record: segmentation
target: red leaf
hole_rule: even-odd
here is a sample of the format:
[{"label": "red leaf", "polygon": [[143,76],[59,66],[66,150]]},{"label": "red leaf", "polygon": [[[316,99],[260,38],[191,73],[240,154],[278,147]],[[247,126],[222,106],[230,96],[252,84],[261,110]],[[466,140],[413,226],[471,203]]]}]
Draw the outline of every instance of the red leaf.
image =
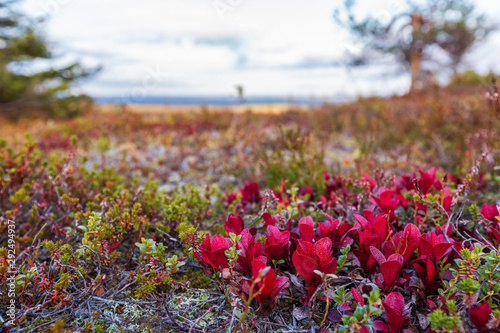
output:
[{"label": "red leaf", "polygon": [[369,231],[362,231],[362,232],[358,230],[358,236],[362,250],[369,253],[370,249],[370,246],[373,246],[378,247],[380,244],[376,235],[373,234]]},{"label": "red leaf", "polygon": [[404,323],[406,319],[403,315],[405,305],[403,296],[397,292],[393,292],[387,296],[384,302],[382,302],[383,306],[386,311],[387,320],[388,320],[389,329],[391,333],[398,333]]},{"label": "red leaf", "polygon": [[300,219],[299,224],[299,230],[300,238],[305,241],[311,242],[313,241],[314,233],[314,221],[309,217],[304,217]]},{"label": "red leaf", "polygon": [[397,261],[401,267],[403,266],[404,262],[403,256],[397,253],[390,255],[387,259],[387,261]]},{"label": "red leaf", "polygon": [[401,263],[395,260],[390,260],[392,261],[387,261],[381,265],[380,266],[381,272],[384,279],[384,289],[386,292],[390,290],[398,278],[400,273],[401,267]]},{"label": "red leaf", "polygon": [[355,213],[353,213],[354,218],[356,219],[360,226],[364,229],[366,229],[370,224],[366,218],[359,214]]},{"label": "red leaf", "polygon": [[201,259],[212,267],[214,271],[219,271],[224,268],[228,268],[228,261],[225,255],[225,250],[229,249],[229,244],[227,240],[223,237],[219,235],[214,235],[211,240],[208,232],[205,239],[200,249],[201,254],[201,258],[197,255],[198,260],[201,261]]},{"label": "red leaf", "polygon": [[433,250],[433,254],[434,254],[437,260],[439,260],[445,256],[445,255],[452,246],[454,244],[448,243],[443,243],[436,245]]},{"label": "red leaf", "polygon": [[377,320],[373,322],[374,326],[376,330],[388,333],[389,331],[388,325],[383,322],[379,320]]},{"label": "red leaf", "polygon": [[427,234],[423,234],[421,238],[419,244],[418,252],[419,256],[427,256],[433,253],[433,246],[431,243],[429,238],[424,236],[428,236]]},{"label": "red leaf", "polygon": [[301,254],[295,251],[292,257],[293,263],[297,271],[302,277],[306,282],[308,286],[314,285],[316,280],[321,278],[313,272],[319,268],[316,259]]},{"label": "red leaf", "polygon": [[244,223],[243,219],[239,216],[237,216],[237,217],[232,214],[230,214],[224,224],[225,229],[228,234],[233,233],[237,235],[238,235],[243,231],[244,227]]},{"label": "red leaf", "polygon": [[270,226],[275,226],[277,221],[276,220],[276,219],[272,217],[270,213],[266,212],[262,215],[262,216],[265,222],[266,226],[272,225]]},{"label": "red leaf", "polygon": [[286,259],[289,258],[289,246],[290,232],[286,231],[282,232],[276,227],[270,225],[267,227],[266,240],[264,251],[266,255],[269,259],[274,260]]},{"label": "red leaf", "polygon": [[416,226],[412,224],[407,224],[404,230],[404,237],[411,248],[413,248],[413,249],[412,253],[418,246],[420,239],[421,235],[420,231],[417,226]]},{"label": "red leaf", "polygon": [[499,211],[497,205],[493,204],[492,205],[484,204],[482,207],[481,211],[481,215],[486,219],[490,220],[491,221],[495,221],[495,217],[498,216],[500,216]]},{"label": "red leaf", "polygon": [[351,287],[351,292],[356,303],[362,306],[364,306],[364,302],[362,297],[360,293],[355,288]]},{"label": "red leaf", "polygon": [[289,278],[287,277],[281,276],[276,279],[276,282],[274,288],[270,294],[271,299],[272,298],[275,298],[281,291],[289,287]]},{"label": "red leaf", "polygon": [[438,236],[435,232],[430,232],[430,234],[423,234],[420,239],[418,250],[419,256],[425,256],[434,255],[438,261],[446,254],[453,244],[448,242],[443,234]]},{"label": "red leaf", "polygon": [[437,309],[438,308],[436,304],[431,300],[427,299],[426,304],[427,302],[427,306],[431,312],[432,311],[433,311]]},{"label": "red leaf", "polygon": [[251,274],[251,263],[253,259],[258,259],[266,263],[268,258],[262,256],[263,254],[263,245],[259,242],[255,242],[255,236],[251,235],[249,229],[244,229],[241,234],[241,239],[237,243],[237,249],[241,251],[238,256],[237,263],[237,269],[246,274]]},{"label": "red leaf", "polygon": [[298,239],[297,250],[302,254],[313,258],[315,257],[314,252],[314,245],[310,242],[299,240]]},{"label": "red leaf", "polygon": [[325,266],[329,264],[332,260],[332,257],[330,252],[332,244],[331,240],[328,238],[322,238],[314,244],[314,252],[315,254],[318,258],[320,262],[320,266]]},{"label": "red leaf", "polygon": [[434,282],[435,274],[435,267],[433,262],[432,262],[429,257],[427,260],[427,280],[429,285],[430,285]]},{"label": "red leaf", "polygon": [[[262,290],[260,294],[259,295],[261,300],[266,299],[269,297],[274,288],[276,281],[277,277],[275,272],[271,269],[264,278],[262,283],[259,283],[259,289],[262,288]],[[256,273],[253,267],[253,271],[252,273],[254,278],[254,279],[258,277],[259,272],[263,269],[267,267],[267,265],[262,263],[261,261],[255,260],[251,264],[258,266],[256,267],[260,267]],[[263,289],[262,287],[263,284]]]},{"label": "red leaf", "polygon": [[370,250],[375,259],[380,266],[387,261],[386,260],[386,259],[382,252],[376,248],[372,246],[370,246]]},{"label": "red leaf", "polygon": [[[261,305],[263,309],[268,310],[274,306],[276,297],[281,291],[289,286],[288,279],[287,277],[277,277],[274,271],[264,263],[258,260],[252,260],[252,275],[253,281],[246,280],[242,287],[243,291],[249,295],[250,290],[249,289],[252,284],[252,282],[256,284],[255,288],[253,292],[255,293],[260,290],[260,292],[254,297]],[[267,274],[258,282],[257,282],[262,270],[267,268],[268,270]]]},{"label": "red leaf", "polygon": [[380,214],[375,217],[375,221],[373,225],[373,230],[375,234],[376,234],[380,243],[381,244],[385,239],[387,237],[388,231],[387,215],[385,214]]},{"label": "red leaf", "polygon": [[256,203],[260,202],[261,199],[259,191],[259,186],[257,183],[253,182],[246,182],[244,186],[240,191],[242,195],[242,202],[245,203]]},{"label": "red leaf", "polygon": [[469,310],[469,315],[472,322],[478,331],[480,333],[488,330],[487,325],[490,319],[491,313],[491,308],[489,302],[485,302],[480,305],[474,304]]},{"label": "red leaf", "polygon": [[228,241],[223,237],[219,235],[214,235],[210,241],[212,253],[220,250],[224,250],[228,249]]}]

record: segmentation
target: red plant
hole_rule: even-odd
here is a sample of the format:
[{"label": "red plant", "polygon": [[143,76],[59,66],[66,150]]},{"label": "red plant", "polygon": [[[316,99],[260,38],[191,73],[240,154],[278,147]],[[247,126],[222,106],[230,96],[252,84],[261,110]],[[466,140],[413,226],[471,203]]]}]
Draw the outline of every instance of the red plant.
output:
[{"label": "red plant", "polygon": [[420,242],[418,247],[418,251],[419,257],[427,257],[433,255],[438,262],[442,257],[444,257],[453,244],[448,242],[444,234],[438,235],[433,231],[428,234],[423,234],[420,238]]},{"label": "red plant", "polygon": [[255,298],[260,304],[262,310],[267,311],[274,307],[277,295],[289,286],[289,279],[286,277],[277,277],[275,272],[270,267],[267,273],[263,278],[260,275],[262,270],[267,268],[267,265],[263,262],[259,260],[253,260],[251,264],[252,270],[252,280],[247,280],[243,283],[242,288],[245,293],[249,294],[252,283],[255,283],[253,293],[256,294]]},{"label": "red plant", "polygon": [[487,302],[480,304],[480,305],[476,304],[472,306],[469,310],[469,316],[473,324],[479,333],[495,332],[493,331],[495,330],[489,329],[487,325],[490,319],[491,313],[491,305]]},{"label": "red plant", "polygon": [[443,186],[442,182],[436,177],[436,167],[432,168],[427,172],[420,170],[419,171],[421,178],[417,179],[417,184],[420,191],[423,195],[430,193],[433,189],[437,190],[441,190]]},{"label": "red plant", "polygon": [[327,237],[332,241],[332,253],[338,253],[344,246],[353,244],[353,239],[349,236],[354,230],[353,226],[347,222],[340,222],[340,220],[334,220],[330,215],[326,215],[328,220],[322,223],[318,223],[318,226],[316,232],[316,239]]},{"label": "red plant", "polygon": [[297,248],[293,255],[292,260],[295,267],[306,283],[309,287],[305,301],[306,304],[316,289],[322,282],[321,277],[313,271],[317,270],[325,274],[334,274],[337,267],[337,260],[331,256],[332,241],[328,238],[322,238],[314,244],[299,239]]},{"label": "red plant", "polygon": [[260,193],[259,190],[259,186],[257,183],[253,182],[246,182],[244,186],[240,191],[242,195],[242,202],[245,203],[259,203],[261,199]]},{"label": "red plant", "polygon": [[368,174],[363,174],[361,177],[361,181],[366,184],[368,184],[370,191],[373,191],[377,183],[376,180],[372,179]]},{"label": "red plant", "polygon": [[229,249],[229,244],[228,240],[223,237],[219,235],[214,235],[211,239],[209,234],[207,233],[202,245],[199,249],[201,256],[195,251],[194,254],[197,259],[204,267],[206,272],[209,273],[206,268],[205,263],[211,266],[214,272],[220,271],[224,268],[229,268],[228,260],[224,252]]},{"label": "red plant", "polygon": [[[394,292],[389,294],[382,303],[386,312],[386,314],[388,325],[387,325],[377,320],[376,326],[378,330],[385,332],[396,333],[400,332],[401,329],[407,320],[406,316],[408,315],[404,313],[405,303],[404,298],[399,292]],[[407,330],[402,330],[405,331],[411,332],[413,331]]]},{"label": "red plant", "polygon": [[373,212],[369,210],[364,210],[365,217],[359,214],[354,213],[353,215],[358,223],[355,224],[355,228],[360,228],[364,231],[366,231],[374,236],[373,240],[377,243],[376,247],[380,247],[386,238],[389,232],[387,220],[388,217],[387,214],[379,214],[376,216],[374,216]]},{"label": "red plant", "polygon": [[108,252],[110,254],[117,248],[118,248],[119,244],[120,246],[122,242],[121,240],[117,240],[111,244],[108,243],[109,247]]},{"label": "red plant", "polygon": [[453,197],[451,194],[451,190],[447,187],[442,190],[441,197],[441,206],[445,209],[447,213],[450,213],[451,212],[451,208],[453,204]]},{"label": "red plant", "polygon": [[371,274],[374,268],[375,260],[370,250],[371,245],[379,249],[388,235],[388,223],[386,214],[380,214],[375,217],[371,211],[366,210],[364,211],[366,218],[358,214],[353,214],[357,222],[353,228],[360,228],[364,231],[357,230],[359,243],[360,244],[359,249],[354,249],[352,253],[357,257],[361,267],[365,272],[367,274]]},{"label": "red plant", "polygon": [[397,253],[391,255],[387,258],[383,255],[381,251],[371,245],[370,249],[372,254],[379,265],[382,276],[384,280],[382,284],[377,277],[375,278],[377,283],[383,288],[386,293],[391,290],[396,283],[400,275],[401,268],[403,267],[403,256]]},{"label": "red plant", "polygon": [[484,204],[480,212],[484,219],[492,222],[486,228],[486,233],[488,237],[491,241],[492,245],[496,245],[500,244],[500,214],[497,205],[493,204],[492,205]]},{"label": "red plant", "polygon": [[281,259],[286,260],[289,258],[289,249],[290,231],[284,231],[282,232],[276,227],[270,225],[267,227],[266,240],[264,251],[267,257],[271,260],[275,260],[277,261]]},{"label": "red plant", "polygon": [[389,256],[395,253],[400,253],[403,257],[403,265],[406,263],[417,248],[419,244],[421,235],[418,227],[412,224],[405,225],[404,231],[396,233],[393,237],[384,243],[382,247],[384,252],[385,256]]},{"label": "red plant", "polygon": [[247,182],[244,186],[239,192],[235,193],[226,193],[223,200],[229,205],[235,201],[237,197],[238,193],[241,194],[241,205],[243,209],[247,209],[254,203],[260,203],[261,199],[259,187],[257,183]]},{"label": "red plant", "polygon": [[226,231],[228,234],[233,233],[237,235],[238,235],[243,231],[244,227],[244,221],[240,216],[236,216],[231,213],[228,217],[226,221],[224,223],[224,227]]},{"label": "red plant", "polygon": [[340,176],[330,176],[325,170],[324,174],[325,184],[326,189],[325,194],[320,197],[321,206],[324,207],[329,206],[334,207],[336,203],[340,200],[348,201],[347,200],[351,200],[354,207],[356,204],[356,193],[351,194],[349,190],[346,186],[347,180]]},{"label": "red plant", "polygon": [[270,225],[275,226],[282,230],[290,231],[292,219],[291,218],[287,220],[282,218],[279,214],[272,216],[270,213],[266,212],[262,214],[262,217],[266,227]]},{"label": "red plant", "polygon": [[265,223],[266,226],[272,225],[270,226],[276,226],[278,219],[276,216],[274,218],[270,213],[266,212],[262,214],[262,218],[264,219]]},{"label": "red plant", "polygon": [[413,190],[415,189],[414,182],[416,176],[414,173],[412,176],[404,174],[401,177],[400,182],[401,186],[405,189],[409,191]]},{"label": "red plant", "polygon": [[416,260],[413,265],[417,274],[420,278],[424,286],[426,291],[430,293],[434,292],[440,287],[441,283],[437,269],[436,261],[435,256],[425,256]]},{"label": "red plant", "polygon": [[232,193],[228,192],[227,194],[226,192],[224,199],[223,197],[224,202],[228,205],[232,204],[237,198],[237,193]]},{"label": "red plant", "polygon": [[495,218],[498,216],[500,216],[499,209],[498,211],[498,206],[495,204],[490,205],[488,204],[484,204],[482,207],[480,214],[481,212],[481,214],[484,218],[493,222],[497,222],[499,221]]},{"label": "red plant", "polygon": [[380,208],[381,212],[389,215],[391,221],[396,221],[395,211],[398,206],[400,202],[400,198],[399,198],[398,194],[391,190],[384,188],[380,188],[378,191],[379,199],[372,194],[372,199],[375,204]]},{"label": "red plant", "polygon": [[330,176],[325,170],[324,175],[324,177],[326,189],[326,192],[329,196],[333,193],[340,190],[341,194],[346,198],[349,196],[349,192],[345,185],[345,181],[342,177],[338,176]]},{"label": "red plant", "polygon": [[244,229],[241,233],[241,239],[237,243],[237,249],[241,251],[237,259],[237,264],[236,268],[242,272],[246,274],[251,274],[251,265],[253,260],[259,260],[266,264],[267,262],[267,258],[263,256],[263,245],[259,242],[255,242],[255,236],[252,235],[248,229]]}]

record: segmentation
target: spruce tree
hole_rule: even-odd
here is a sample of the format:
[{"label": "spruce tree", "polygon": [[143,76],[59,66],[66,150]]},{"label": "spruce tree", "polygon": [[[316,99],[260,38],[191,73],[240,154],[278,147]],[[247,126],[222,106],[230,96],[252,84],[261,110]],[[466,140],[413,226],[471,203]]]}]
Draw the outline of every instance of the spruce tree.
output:
[{"label": "spruce tree", "polygon": [[37,31],[38,23],[28,17],[18,9],[19,0],[0,0],[0,116],[5,116],[11,118],[17,118],[25,116],[48,117],[70,117],[76,115],[93,103],[88,96],[71,93],[71,88],[75,81],[87,77],[96,71],[93,69],[86,69],[80,63],[76,63],[58,68],[47,68],[41,71],[35,70],[33,65],[49,61],[53,58],[46,41]]}]

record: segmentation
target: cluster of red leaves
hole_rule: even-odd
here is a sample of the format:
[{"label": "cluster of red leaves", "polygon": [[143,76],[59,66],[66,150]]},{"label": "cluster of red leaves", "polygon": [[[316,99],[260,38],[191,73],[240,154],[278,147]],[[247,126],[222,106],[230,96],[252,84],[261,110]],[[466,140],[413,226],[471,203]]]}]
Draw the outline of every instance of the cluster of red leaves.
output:
[{"label": "cluster of red leaves", "polygon": [[207,232],[206,237],[201,246],[199,250],[200,254],[194,251],[194,254],[199,261],[204,264],[205,271],[208,272],[210,271],[207,265],[214,271],[220,271],[225,268],[229,267],[228,263],[228,259],[225,253],[228,249],[230,244],[229,240],[219,235],[214,235],[212,238]]},{"label": "cluster of red leaves", "polygon": [[322,281],[321,277],[314,271],[319,271],[324,274],[334,274],[337,267],[337,259],[332,257],[331,252],[332,243],[331,243],[330,239],[325,237],[313,244],[307,241],[299,240],[297,248],[293,255],[292,260],[297,271],[305,281],[309,288],[308,289],[305,302],[308,302],[310,298]]},{"label": "cluster of red leaves", "polygon": [[241,200],[239,204],[244,211],[252,207],[253,204],[258,204],[261,200],[260,189],[258,184],[254,182],[247,182],[244,186],[240,191],[232,193],[226,193],[224,200],[228,205],[232,204],[237,199],[239,194],[241,196]]},{"label": "cluster of red leaves", "polygon": [[[256,298],[263,308],[270,310],[275,304],[275,297],[289,286],[288,279],[285,275],[277,277],[276,272],[300,275],[305,283],[303,303],[307,305],[323,281],[319,274],[344,274],[337,272],[337,258],[342,248],[350,244],[349,262],[353,269],[347,274],[359,274],[379,285],[383,292],[382,296],[385,313],[375,324],[377,331],[394,333],[404,331],[409,332],[409,312],[405,308],[405,298],[413,294],[422,312],[428,315],[434,308],[432,299],[439,299],[437,292],[444,276],[451,276],[450,272],[441,272],[441,267],[459,257],[459,250],[472,244],[461,243],[449,225],[445,228],[436,225],[433,219],[437,214],[448,215],[455,204],[451,191],[443,181],[437,178],[435,168],[427,172],[419,171],[419,177],[404,175],[399,179],[393,179],[390,187],[376,188],[376,182],[365,175],[363,185],[376,193],[371,195],[371,206],[364,210],[362,214],[354,212],[349,216],[335,219],[328,215],[326,221],[316,223],[309,217],[302,217],[294,229],[291,220],[285,221],[280,215],[262,214],[263,224],[252,229],[246,229],[243,218],[230,214],[224,224],[226,232],[241,235],[236,247],[240,252],[235,269],[250,277],[243,285],[243,290],[248,293],[252,280],[261,292]],[[208,233],[197,257],[203,265],[211,267],[211,273],[228,267],[228,260],[223,253],[232,245],[230,240],[217,235],[210,238]],[[330,177],[326,174],[327,194],[320,197],[319,205],[347,199],[356,201],[357,193],[352,193],[341,178]],[[500,244],[500,219],[498,209],[495,205],[483,205],[481,213],[489,242],[494,245]],[[478,332],[487,332],[486,327],[491,311],[483,304],[470,308],[470,317]],[[244,203],[257,203],[259,196],[253,192],[253,184],[247,184],[240,192]],[[352,293],[357,304],[363,304],[363,299],[354,287]],[[284,191],[274,191],[279,203],[289,204],[280,194]],[[267,269],[267,277],[263,278],[258,274]],[[474,230],[462,229],[469,235],[474,235]],[[337,310],[351,309],[347,303]],[[312,191],[304,191],[310,198]],[[426,199],[432,197],[436,205]]]},{"label": "cluster of red leaves", "polygon": [[486,204],[482,206],[481,214],[484,218],[488,224],[486,231],[486,234],[489,239],[491,243],[496,249],[500,244],[500,220],[499,218],[500,214],[498,208],[498,206]]},{"label": "cluster of red leaves", "polygon": [[256,259],[252,261],[252,266],[251,279],[245,281],[242,286],[244,292],[250,295],[250,290],[252,287],[252,283],[256,283],[252,292],[256,294],[255,299],[261,304],[261,308],[267,311],[275,305],[277,295],[285,289],[289,287],[289,278],[282,276],[278,277],[274,271],[267,266],[265,258],[263,256],[261,260]]},{"label": "cluster of red leaves", "polygon": [[[262,236],[248,229],[241,229],[243,220],[241,217],[236,217],[230,214],[224,224],[227,233],[238,233],[241,237],[235,246],[240,252],[237,259],[237,264],[235,268],[243,274],[250,275],[255,279],[258,274],[255,267],[262,269],[266,268],[268,264],[285,269],[289,269],[300,274],[308,286],[307,295],[303,302],[307,302],[321,283],[321,277],[314,271],[319,271],[325,274],[334,274],[337,267],[337,260],[332,255],[332,241],[328,236],[322,237],[315,237],[315,229],[313,219],[306,217],[299,221],[298,229],[291,231],[273,224],[277,221],[270,216],[266,215],[267,228],[265,244],[256,240],[256,236]],[[225,253],[232,244],[230,239],[217,235],[211,236],[207,232],[205,240],[194,254],[205,269],[207,273],[220,271],[230,266]],[[345,240],[340,240],[336,233],[339,221],[333,221],[330,216],[328,221],[321,223],[323,232],[332,226],[332,238],[338,242],[344,244]],[[284,279],[289,280],[285,277],[278,277],[280,288],[285,285]],[[273,305],[275,303],[266,303],[265,308]],[[268,278],[264,278],[262,283],[266,283]],[[273,289],[266,285],[264,289],[269,288]],[[269,280],[274,281],[275,277]]]}]

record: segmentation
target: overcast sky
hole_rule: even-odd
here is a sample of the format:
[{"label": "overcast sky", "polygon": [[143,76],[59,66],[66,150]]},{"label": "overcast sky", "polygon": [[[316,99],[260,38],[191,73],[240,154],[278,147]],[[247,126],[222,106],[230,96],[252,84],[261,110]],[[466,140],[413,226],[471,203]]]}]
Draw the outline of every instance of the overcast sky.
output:
[{"label": "overcast sky", "polygon": [[[380,76],[378,72],[365,69],[350,71],[331,65],[350,47],[349,37],[334,22],[332,16],[335,8],[340,7],[340,0],[96,0],[25,0],[25,5],[31,14],[43,15],[50,14],[50,19],[45,25],[44,33],[57,52],[69,59],[79,59],[90,65],[103,65],[103,72],[81,86],[84,91],[95,96],[118,96],[144,90],[149,95],[228,95],[234,93],[236,84],[242,84],[249,95],[313,96],[322,97],[379,93],[404,92],[409,86],[409,77]],[[500,34],[495,34],[484,44],[477,48],[467,59],[470,66],[483,72],[493,69],[500,70]],[[384,17],[391,15],[400,4],[400,0],[378,1],[360,0],[357,7],[363,11]],[[479,7],[494,17],[500,17],[500,1],[475,0]]]}]

